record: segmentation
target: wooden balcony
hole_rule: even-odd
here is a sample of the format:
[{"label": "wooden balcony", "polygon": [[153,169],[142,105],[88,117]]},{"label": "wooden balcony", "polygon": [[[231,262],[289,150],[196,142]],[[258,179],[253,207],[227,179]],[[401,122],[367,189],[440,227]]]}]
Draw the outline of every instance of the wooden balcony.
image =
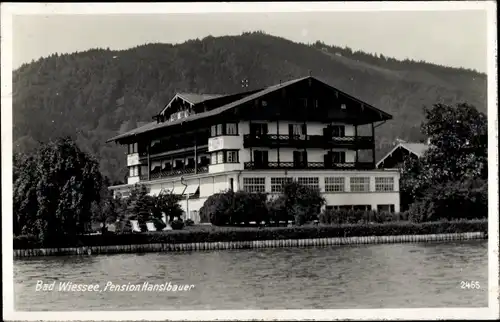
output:
[{"label": "wooden balcony", "polygon": [[310,162],[306,163],[292,162],[271,162],[265,163],[247,162],[244,163],[244,168],[250,170],[277,169],[296,169],[319,170],[371,170],[375,169],[374,163],[370,162],[356,162],[338,163],[326,164],[326,166],[324,162]]},{"label": "wooden balcony", "polygon": [[[171,177],[180,176],[188,174],[195,174],[195,168],[183,168],[181,169],[175,169],[166,171],[152,172],[151,172],[149,180],[156,180],[158,179]],[[203,166],[196,169],[196,173],[207,173],[208,171],[208,166]],[[147,181],[148,179],[148,175],[146,174],[141,174],[140,179],[142,181]]]},{"label": "wooden balcony", "polygon": [[307,148],[320,148],[324,149],[335,148],[360,149],[370,149],[373,147],[374,141],[372,136],[354,136],[332,137],[328,137],[321,135],[306,135],[302,136],[296,135],[282,135],[270,134],[257,136],[246,134],[244,137],[244,148],[257,147],[267,147],[271,148],[282,147]]}]

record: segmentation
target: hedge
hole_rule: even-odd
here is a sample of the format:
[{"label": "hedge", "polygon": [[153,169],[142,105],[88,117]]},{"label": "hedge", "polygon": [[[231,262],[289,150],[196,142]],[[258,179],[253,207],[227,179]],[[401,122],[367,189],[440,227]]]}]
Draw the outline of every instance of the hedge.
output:
[{"label": "hedge", "polygon": [[[45,245],[44,247],[59,248],[81,246],[103,246],[162,243],[171,244],[186,243],[267,240],[297,239],[320,238],[405,235],[434,234],[473,232],[487,232],[488,226],[487,220],[473,220],[469,221],[449,221],[420,223],[402,222],[394,222],[379,224],[365,224],[328,225],[289,227],[242,228],[215,229],[210,231],[190,230],[168,231],[162,232],[110,234],[96,235],[87,235],[79,236],[78,240],[65,239],[61,238],[59,245]],[[41,246],[34,236],[16,236],[14,240],[14,249],[41,248]]]}]

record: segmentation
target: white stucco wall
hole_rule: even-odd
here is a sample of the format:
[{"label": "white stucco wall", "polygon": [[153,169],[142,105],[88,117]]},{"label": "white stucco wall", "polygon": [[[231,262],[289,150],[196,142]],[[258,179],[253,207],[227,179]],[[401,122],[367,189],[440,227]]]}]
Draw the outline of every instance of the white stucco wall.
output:
[{"label": "white stucco wall", "polygon": [[139,176],[135,176],[131,177],[129,176],[127,179],[127,184],[135,184],[139,182],[140,181],[140,177]]},{"label": "white stucco wall", "polygon": [[219,164],[209,165],[209,173],[219,173],[238,170],[243,170],[244,164],[242,160],[240,158],[239,162],[240,161],[239,163],[225,163]]},{"label": "white stucco wall", "polygon": [[209,138],[208,143],[208,151],[210,152],[219,150],[224,149],[239,149],[243,147],[243,137],[240,133],[238,136],[219,136],[217,137]]},{"label": "white stucco wall", "polygon": [[127,166],[132,166],[141,164],[140,163],[139,159],[139,155],[138,153],[134,153],[132,154],[128,154],[127,157]]}]

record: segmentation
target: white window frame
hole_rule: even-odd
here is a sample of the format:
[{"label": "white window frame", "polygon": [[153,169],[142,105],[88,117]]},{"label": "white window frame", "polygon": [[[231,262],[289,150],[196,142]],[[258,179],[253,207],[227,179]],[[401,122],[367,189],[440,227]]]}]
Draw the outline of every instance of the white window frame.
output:
[{"label": "white window frame", "polygon": [[238,163],[238,151],[226,151],[227,155],[226,156],[226,162],[229,163]]},{"label": "white window frame", "polygon": [[217,154],[217,164],[221,164],[224,163],[224,151],[218,151]]},{"label": "white window frame", "polygon": [[129,167],[129,177],[135,177],[139,176],[139,166],[135,165],[137,166],[133,166]]},{"label": "white window frame", "polygon": [[370,190],[370,177],[350,177],[350,191],[353,192],[369,192]]},{"label": "white window frame", "polygon": [[345,178],[343,177],[325,177],[325,192],[345,192]]},{"label": "white window frame", "polygon": [[319,177],[298,177],[297,180],[298,183],[302,185],[306,186],[310,188],[317,189],[319,190],[320,189],[319,184]]},{"label": "white window frame", "polygon": [[271,192],[274,193],[282,193],[283,191],[283,186],[285,183],[289,183],[293,181],[293,179],[289,177],[271,177]]},{"label": "white window frame", "polygon": [[238,133],[238,124],[236,123],[226,123],[226,135],[237,135]]},{"label": "white window frame", "polygon": [[265,191],[266,178],[264,177],[246,177],[244,178],[243,179],[243,189],[245,192],[252,193],[264,193]]},{"label": "white window frame", "polygon": [[394,177],[375,177],[375,191],[380,192],[384,192],[393,191],[395,190],[394,183]]}]

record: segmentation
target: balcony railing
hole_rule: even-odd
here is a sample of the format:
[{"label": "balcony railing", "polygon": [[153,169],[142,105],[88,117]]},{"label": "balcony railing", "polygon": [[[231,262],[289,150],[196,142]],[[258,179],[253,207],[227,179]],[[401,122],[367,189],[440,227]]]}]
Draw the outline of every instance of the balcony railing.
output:
[{"label": "balcony railing", "polygon": [[[195,169],[193,168],[185,168],[181,169],[177,169],[165,171],[153,172],[150,175],[150,180],[155,180],[157,179],[170,177],[179,176],[187,174],[195,174]],[[203,166],[196,169],[196,173],[207,173],[208,171],[208,166]],[[148,180],[148,174],[141,174],[140,179],[141,181],[145,181]]]},{"label": "balcony railing", "polygon": [[310,170],[318,169],[323,170],[327,169],[344,170],[371,170],[375,169],[374,163],[370,162],[354,162],[338,163],[326,164],[323,162],[310,162],[306,163],[296,162],[270,162],[266,163],[250,162],[244,162],[244,168],[249,170],[262,169],[312,169]]},{"label": "balcony railing", "polygon": [[274,134],[260,135],[245,134],[244,137],[244,148],[253,147],[274,147],[278,146],[308,148],[328,148],[333,147],[342,148],[346,148],[369,149],[373,147],[373,136],[354,136],[332,137],[328,137],[321,135],[278,135]]}]

